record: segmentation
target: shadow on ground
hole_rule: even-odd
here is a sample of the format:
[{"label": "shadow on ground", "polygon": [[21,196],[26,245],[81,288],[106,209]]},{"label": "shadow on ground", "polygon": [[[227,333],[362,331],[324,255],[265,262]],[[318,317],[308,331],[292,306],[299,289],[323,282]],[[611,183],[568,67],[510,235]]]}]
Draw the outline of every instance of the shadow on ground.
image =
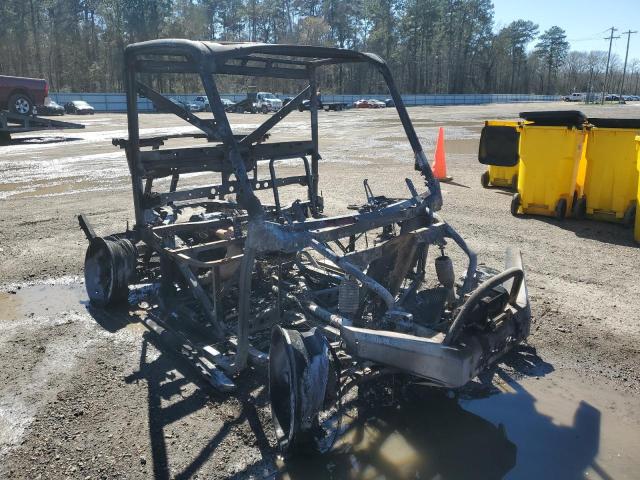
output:
[{"label": "shadow on ground", "polygon": [[572,232],[578,237],[621,246],[638,247],[633,238],[633,229],[628,228],[621,224],[606,222],[595,220],[583,220],[569,219],[559,220],[549,217],[526,215],[519,215],[518,218],[530,221],[538,221],[553,225],[559,228]]},{"label": "shadow on ground", "polygon": [[[240,405],[239,414],[227,421],[207,442],[194,452],[188,464],[178,473],[169,471],[170,460],[164,428],[212,403],[220,403],[224,398],[205,383],[181,355],[160,343],[153,333],[144,333],[138,370],[124,380],[128,382],[146,382],[148,390],[148,417],[154,476],[158,479],[189,479],[198,473],[233,430],[242,424],[249,425],[261,458],[247,463],[244,469],[228,478],[242,479],[257,475],[264,478],[313,479],[375,478],[396,479],[499,479],[513,474],[513,478],[545,478],[582,479],[589,468],[605,479],[610,477],[595,463],[600,441],[600,412],[588,403],[580,402],[575,409],[572,426],[557,425],[550,416],[540,413],[536,408],[537,398],[517,381],[527,377],[542,377],[553,372],[553,367],[538,356],[534,348],[524,346],[506,356],[501,364],[492,368],[456,396],[448,396],[443,392],[420,386],[405,388],[392,401],[371,402],[364,388],[345,405],[342,430],[331,450],[324,454],[307,452],[284,459],[277,456],[270,438],[271,426],[264,424],[268,415],[260,415],[268,406],[267,390],[263,387],[257,397],[249,394],[260,386],[261,376],[249,374],[238,380],[239,392],[235,395]],[[125,314],[102,316],[91,310],[100,324],[109,331],[116,331],[124,323],[116,317]],[[196,386],[194,393],[164,407],[163,399],[178,398],[182,387],[190,383]],[[148,354],[150,343],[159,349],[161,355],[151,358]]]},{"label": "shadow on ground", "polygon": [[[524,221],[538,221],[552,225],[574,233],[578,237],[616,245],[636,247],[633,237],[633,228],[629,228],[620,223],[607,222],[595,219],[590,219],[580,220],[571,218],[567,218],[563,220],[538,215],[518,214],[517,218]],[[493,186],[488,188],[494,193],[511,197],[514,195],[513,191],[507,188],[497,187]]]},{"label": "shadow on ground", "polygon": [[[248,392],[242,390],[236,395],[241,405],[240,413],[234,418],[225,422],[223,426],[199,451],[195,452],[191,461],[178,473],[170,473],[168,467],[169,461],[164,429],[179,420],[203,408],[212,402],[217,403],[223,398],[200,379],[189,364],[177,354],[170,351],[162,350],[162,345],[158,345],[151,333],[144,334],[138,371],[126,378],[125,382],[146,381],[148,388],[148,411],[149,431],[153,462],[154,479],[183,479],[192,478],[207,461],[221,443],[234,427],[247,422],[252,431],[263,459],[274,459],[269,444],[258,416],[258,408],[266,404],[266,395],[264,390],[257,398],[251,397]],[[189,383],[195,383],[198,388],[192,394],[166,406],[162,407],[162,401],[174,398],[181,395],[181,388]],[[147,359],[148,347],[150,343],[161,349],[161,354],[153,360]]]}]

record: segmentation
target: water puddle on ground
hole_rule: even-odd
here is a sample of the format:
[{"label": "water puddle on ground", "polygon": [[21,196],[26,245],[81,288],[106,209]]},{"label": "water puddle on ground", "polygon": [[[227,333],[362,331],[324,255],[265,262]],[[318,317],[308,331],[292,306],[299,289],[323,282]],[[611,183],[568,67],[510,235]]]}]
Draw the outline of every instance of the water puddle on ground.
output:
[{"label": "water puddle on ground", "polygon": [[138,319],[140,312],[135,306],[139,298],[133,292],[130,298],[130,308],[119,309],[109,311],[93,307],[88,300],[84,284],[75,277],[54,280],[48,283],[18,284],[6,286],[0,292],[0,321],[19,321],[30,318],[53,317],[62,313],[75,312],[82,313],[113,333],[121,328],[125,328],[130,331],[142,333],[146,330],[144,326]]},{"label": "water puddle on ground", "polygon": [[51,315],[72,310],[84,310],[88,303],[84,285],[78,282],[65,281],[52,283],[21,284],[9,286],[0,293],[0,320],[9,321],[17,321],[25,318]]},{"label": "water puddle on ground", "polygon": [[580,479],[585,478],[608,479],[636,479],[640,468],[640,432],[635,409],[631,408],[629,399],[611,392],[598,392],[563,373],[556,371],[543,378],[529,378],[516,381],[508,378],[496,380],[501,390],[483,398],[455,400],[434,392],[422,392],[420,397],[402,405],[379,408],[367,407],[351,414],[344,432],[328,454],[297,456],[278,463],[279,475],[286,479],[471,479]]},{"label": "water puddle on ground", "polygon": [[477,154],[478,148],[478,139],[474,138],[469,138],[465,139],[455,139],[445,140],[445,147],[446,153],[453,154],[468,154],[472,155]]}]

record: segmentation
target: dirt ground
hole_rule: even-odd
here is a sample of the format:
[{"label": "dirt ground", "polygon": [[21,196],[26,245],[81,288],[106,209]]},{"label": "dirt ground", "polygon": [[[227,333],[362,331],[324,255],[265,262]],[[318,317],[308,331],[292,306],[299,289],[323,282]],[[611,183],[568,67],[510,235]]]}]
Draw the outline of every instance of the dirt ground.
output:
[{"label": "dirt ground", "polygon": [[[228,397],[210,390],[180,358],[162,348],[139,323],[130,322],[126,312],[106,313],[88,306],[82,278],[82,264],[87,243],[77,224],[76,214],[87,213],[100,235],[123,230],[133,217],[127,166],[123,152],[110,144],[113,137],[126,136],[126,115],[106,113],[80,119],[86,130],[19,135],[11,145],[0,146],[0,364],[0,478],[354,478],[632,478],[640,476],[640,248],[633,243],[632,232],[616,224],[510,215],[510,194],[499,189],[482,189],[479,178],[485,168],[476,161],[480,130],[485,119],[516,118],[519,111],[576,108],[566,104],[497,105],[410,108],[410,115],[428,156],[432,155],[439,126],[445,127],[448,170],[455,182],[444,185],[443,218],[455,227],[488,265],[502,267],[506,246],[517,245],[523,254],[534,319],[529,345],[514,353],[493,371],[494,392],[451,399],[428,391],[400,407],[366,409],[353,419],[332,453],[282,461],[275,453],[266,392],[256,372],[239,379],[240,394]],[[410,150],[394,109],[320,113],[321,188],[329,215],[342,212],[349,203],[365,201],[362,180],[367,177],[375,194],[406,195],[405,176],[420,185]],[[169,114],[142,114],[143,135],[181,132],[191,129]],[[306,138],[307,113],[294,113],[274,131],[273,139]],[[640,105],[578,107],[591,116],[639,117]],[[265,116],[232,114],[231,123],[239,129],[257,126]],[[197,176],[187,181],[200,185],[207,180]]]}]

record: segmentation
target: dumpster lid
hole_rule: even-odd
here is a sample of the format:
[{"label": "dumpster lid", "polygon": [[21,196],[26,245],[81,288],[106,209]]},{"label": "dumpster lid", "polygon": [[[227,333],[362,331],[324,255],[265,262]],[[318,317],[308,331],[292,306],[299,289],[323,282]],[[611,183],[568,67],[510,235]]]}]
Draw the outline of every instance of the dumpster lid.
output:
[{"label": "dumpster lid", "polygon": [[520,134],[515,126],[508,126],[500,125],[496,126],[490,125],[486,125],[482,130],[480,140],[478,156],[479,162],[486,165],[509,167],[517,166],[519,159],[519,138]]},{"label": "dumpster lid", "polygon": [[533,122],[533,126],[537,125],[542,126],[581,126],[587,119],[586,115],[580,111],[574,110],[563,110],[561,111],[545,111],[523,112],[519,114],[520,118]]},{"label": "dumpster lid", "polygon": [[609,128],[632,129],[640,129],[640,118],[589,118],[589,123],[596,127],[601,128]]}]

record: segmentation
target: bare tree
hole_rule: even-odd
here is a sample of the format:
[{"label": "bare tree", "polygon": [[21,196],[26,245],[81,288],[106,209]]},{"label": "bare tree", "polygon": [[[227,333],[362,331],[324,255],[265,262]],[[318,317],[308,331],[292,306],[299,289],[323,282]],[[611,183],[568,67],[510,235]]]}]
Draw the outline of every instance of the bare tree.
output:
[{"label": "bare tree", "polygon": [[[128,43],[156,38],[171,37],[211,40],[311,43],[370,51],[381,55],[390,65],[400,89],[407,92],[422,93],[522,92],[533,93],[587,89],[601,76],[604,68],[600,52],[568,54],[568,45],[562,28],[553,27],[539,36],[533,53],[527,47],[536,40],[539,27],[532,22],[519,19],[496,31],[493,24],[493,7],[490,0],[92,0],[0,0],[0,73],[7,74],[46,76],[54,90],[119,91],[122,87],[121,77],[124,46]],[[321,77],[323,92],[377,92],[381,87],[363,65],[349,66],[339,65],[324,72]],[[196,85],[185,76],[161,80],[158,88],[184,93]],[[230,78],[222,80],[222,89],[244,89],[244,80]],[[637,89],[639,66],[631,61],[629,87]],[[280,92],[290,87],[287,81],[275,80],[271,85]],[[614,58],[611,77],[618,81],[620,65]]]}]

